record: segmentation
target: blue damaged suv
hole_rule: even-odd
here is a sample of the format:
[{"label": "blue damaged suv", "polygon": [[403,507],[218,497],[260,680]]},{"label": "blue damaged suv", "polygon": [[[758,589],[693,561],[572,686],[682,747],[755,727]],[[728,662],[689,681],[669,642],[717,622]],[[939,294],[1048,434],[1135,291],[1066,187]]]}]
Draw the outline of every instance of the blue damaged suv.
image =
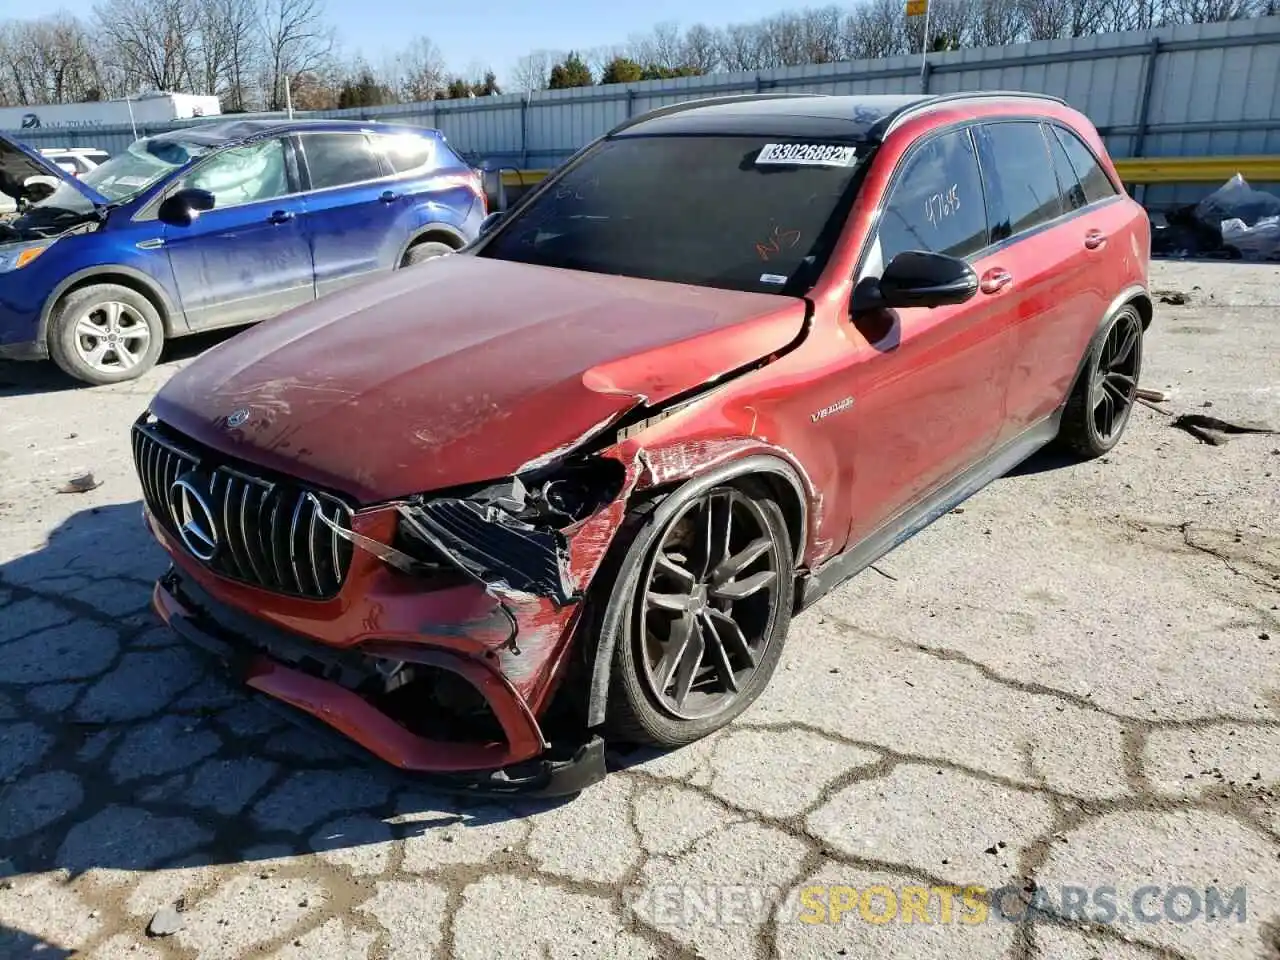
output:
[{"label": "blue damaged suv", "polygon": [[0,359],[51,359],[68,374],[89,384],[104,384],[133,379],[154,365],[166,340],[195,332],[257,322],[361,280],[461,248],[475,238],[487,211],[482,178],[449,147],[438,131],[388,124],[325,120],[303,121],[242,120],[189,127],[142,139],[78,179],[19,144],[0,138],[0,192],[16,200],[17,216],[0,219]]}]

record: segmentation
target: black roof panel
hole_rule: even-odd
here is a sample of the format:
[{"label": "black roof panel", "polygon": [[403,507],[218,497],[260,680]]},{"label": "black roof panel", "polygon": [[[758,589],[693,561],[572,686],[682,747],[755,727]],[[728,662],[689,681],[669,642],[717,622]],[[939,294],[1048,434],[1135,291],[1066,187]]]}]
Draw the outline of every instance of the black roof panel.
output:
[{"label": "black roof panel", "polygon": [[746,135],[821,138],[827,140],[865,141],[876,124],[902,109],[935,98],[924,94],[901,95],[815,95],[736,100],[729,102],[711,102],[698,106],[693,103],[672,112],[661,112],[648,120],[642,117],[615,134],[621,136],[698,134]]},{"label": "black roof panel", "polygon": [[676,135],[733,135],[810,138],[832,141],[866,142],[879,140],[896,117],[916,106],[966,100],[1015,98],[1063,104],[1060,98],[1021,91],[990,90],[938,95],[922,94],[879,95],[751,94],[687,101],[661,108],[619,126],[611,136]]}]

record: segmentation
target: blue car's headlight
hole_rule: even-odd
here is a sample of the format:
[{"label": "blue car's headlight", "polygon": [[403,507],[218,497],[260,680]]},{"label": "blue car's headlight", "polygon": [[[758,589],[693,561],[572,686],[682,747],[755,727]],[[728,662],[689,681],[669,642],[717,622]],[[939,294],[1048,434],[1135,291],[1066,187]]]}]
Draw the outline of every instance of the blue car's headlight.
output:
[{"label": "blue car's headlight", "polygon": [[0,273],[6,273],[25,267],[47,250],[53,244],[52,239],[33,243],[17,244],[0,249]]}]

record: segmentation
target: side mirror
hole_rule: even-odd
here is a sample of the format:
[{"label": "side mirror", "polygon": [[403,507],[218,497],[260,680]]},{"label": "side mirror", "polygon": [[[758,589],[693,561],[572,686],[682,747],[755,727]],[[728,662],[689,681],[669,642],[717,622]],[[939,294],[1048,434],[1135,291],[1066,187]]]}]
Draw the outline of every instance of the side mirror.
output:
[{"label": "side mirror", "polygon": [[851,307],[855,311],[890,308],[933,307],[963,303],[973,297],[979,289],[979,280],[972,268],[963,260],[945,255],[921,251],[906,251],[894,256],[879,278],[868,277],[859,282],[853,292]]},{"label": "side mirror", "polygon": [[494,230],[504,217],[504,211],[497,211],[487,215],[482,222],[479,229],[478,237],[483,238]]},{"label": "side mirror", "polygon": [[190,226],[201,213],[213,209],[215,205],[215,196],[207,191],[194,188],[189,188],[178,191],[165,199],[161,204],[157,212],[158,219],[167,224],[180,227]]}]

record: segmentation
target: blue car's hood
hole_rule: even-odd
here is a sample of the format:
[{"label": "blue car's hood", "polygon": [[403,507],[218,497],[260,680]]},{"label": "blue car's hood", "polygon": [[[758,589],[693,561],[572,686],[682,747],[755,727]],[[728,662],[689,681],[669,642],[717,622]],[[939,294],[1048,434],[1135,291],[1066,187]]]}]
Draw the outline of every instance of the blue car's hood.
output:
[{"label": "blue car's hood", "polygon": [[95,206],[106,206],[110,201],[92,188],[28,147],[0,134],[0,192],[17,201],[27,197],[27,182],[33,178],[51,178],[69,184]]}]

